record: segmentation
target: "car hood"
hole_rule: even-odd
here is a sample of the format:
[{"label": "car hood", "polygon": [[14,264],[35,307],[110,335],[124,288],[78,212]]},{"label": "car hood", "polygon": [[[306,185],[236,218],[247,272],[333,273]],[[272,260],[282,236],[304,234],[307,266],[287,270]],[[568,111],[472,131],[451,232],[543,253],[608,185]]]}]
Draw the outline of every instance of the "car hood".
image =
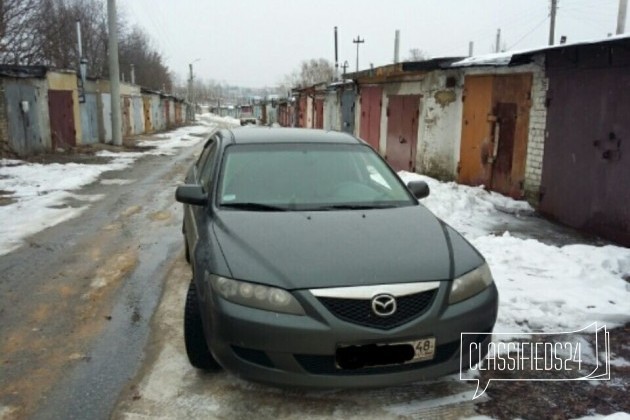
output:
[{"label": "car hood", "polygon": [[213,229],[233,278],[277,286],[291,290],[309,288],[334,287],[427,281],[451,279],[453,274],[452,255],[447,231],[443,223],[422,205],[405,207],[359,211],[281,212],[255,212],[231,210],[216,211],[214,220]]}]

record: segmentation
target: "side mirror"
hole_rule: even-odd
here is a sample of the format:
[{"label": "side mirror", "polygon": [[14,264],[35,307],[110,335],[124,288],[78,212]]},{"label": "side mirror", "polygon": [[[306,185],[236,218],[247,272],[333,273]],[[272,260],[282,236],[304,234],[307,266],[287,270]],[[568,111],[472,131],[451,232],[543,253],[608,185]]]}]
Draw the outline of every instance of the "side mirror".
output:
[{"label": "side mirror", "polygon": [[428,184],[424,181],[412,181],[407,184],[407,186],[414,196],[418,199],[426,198],[429,195],[430,191]]},{"label": "side mirror", "polygon": [[175,195],[176,201],[186,204],[195,205],[206,205],[208,201],[208,194],[204,192],[203,187],[199,185],[193,184],[186,184],[177,187]]}]

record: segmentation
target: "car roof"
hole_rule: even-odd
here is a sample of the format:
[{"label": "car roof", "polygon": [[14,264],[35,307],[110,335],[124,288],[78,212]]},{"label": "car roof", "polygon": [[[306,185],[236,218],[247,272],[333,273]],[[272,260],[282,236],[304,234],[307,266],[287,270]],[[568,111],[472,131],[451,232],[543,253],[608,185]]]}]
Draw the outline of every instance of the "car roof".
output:
[{"label": "car roof", "polygon": [[221,135],[224,139],[228,139],[237,144],[277,143],[300,143],[302,142],[323,143],[359,144],[363,142],[349,134],[335,131],[328,131],[316,129],[273,127],[252,127],[250,128],[238,128],[230,130],[221,130]]}]

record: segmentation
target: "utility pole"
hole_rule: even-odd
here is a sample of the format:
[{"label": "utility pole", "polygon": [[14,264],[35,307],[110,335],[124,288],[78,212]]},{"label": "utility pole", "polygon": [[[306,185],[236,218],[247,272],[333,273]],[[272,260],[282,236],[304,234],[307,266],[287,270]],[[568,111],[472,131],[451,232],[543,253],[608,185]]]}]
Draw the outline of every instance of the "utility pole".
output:
[{"label": "utility pole", "polygon": [[334,76],[335,80],[339,80],[339,73],[338,52],[338,37],[337,26],[335,26],[334,29],[334,38],[335,58],[335,74]]},{"label": "utility pole", "polygon": [[360,71],[359,70],[359,45],[365,42],[365,39],[361,39],[359,35],[358,35],[356,39],[353,39],[353,43],[357,44],[356,64],[356,72]]},{"label": "utility pole", "polygon": [[343,68],[343,80],[345,84],[346,76],[346,70],[349,66],[349,64],[347,60],[346,59],[341,67]]},{"label": "utility pole", "polygon": [[188,99],[189,103],[193,106],[193,109],[191,115],[191,120],[194,121],[195,119],[195,114],[196,110],[194,109],[193,98],[193,65],[191,62],[189,65],[189,70],[188,91]]},{"label": "utility pole", "polygon": [[558,0],[551,0],[550,22],[549,39],[549,45],[554,45],[555,41],[555,31],[556,17]]},{"label": "utility pole", "polygon": [[83,55],[82,43],[81,30],[81,25],[79,20],[76,21],[77,37],[78,46],[79,68],[80,81],[79,92],[79,102],[84,104],[85,100],[85,87],[87,75],[87,65],[88,61]]},{"label": "utility pole", "polygon": [[400,30],[396,30],[395,33],[395,38],[394,57],[394,63],[398,63],[399,61],[399,56],[400,36]]},{"label": "utility pole", "polygon": [[110,85],[111,113],[112,127],[112,140],[114,145],[122,146],[122,134],[120,94],[119,65],[118,50],[117,27],[116,5],[115,0],[108,0],[108,27],[109,37],[108,42]]},{"label": "utility pole", "polygon": [[500,51],[501,33],[501,28],[497,29],[496,42],[495,49],[495,53],[499,53]]},{"label": "utility pole", "polygon": [[618,34],[616,35],[623,34],[625,31],[625,26],[628,0],[619,0],[619,5],[616,34]]}]

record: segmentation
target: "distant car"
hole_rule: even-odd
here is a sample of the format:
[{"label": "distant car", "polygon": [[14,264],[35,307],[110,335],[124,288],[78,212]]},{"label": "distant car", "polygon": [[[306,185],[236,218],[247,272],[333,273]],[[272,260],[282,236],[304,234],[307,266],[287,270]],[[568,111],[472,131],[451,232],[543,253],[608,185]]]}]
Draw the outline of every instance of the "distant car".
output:
[{"label": "distant car", "polygon": [[252,125],[258,125],[259,121],[256,117],[241,117],[240,120],[240,124],[241,126]]},{"label": "distant car", "polygon": [[[371,387],[406,383],[452,373],[460,369],[461,332],[490,333],[497,316],[498,294],[489,269],[481,254],[451,227],[439,219],[417,201],[430,193],[425,182],[412,182],[405,186],[383,159],[363,141],[344,133],[282,128],[241,129],[218,132],[208,140],[200,156],[175,194],[178,201],[184,204],[184,231],[186,254],[194,272],[186,299],[184,335],[188,358],[193,366],[203,369],[224,368],[246,379],[282,385],[313,387]],[[463,365],[477,362],[486,353],[469,355],[464,342]],[[481,334],[472,337],[482,346],[490,336]]]}]

